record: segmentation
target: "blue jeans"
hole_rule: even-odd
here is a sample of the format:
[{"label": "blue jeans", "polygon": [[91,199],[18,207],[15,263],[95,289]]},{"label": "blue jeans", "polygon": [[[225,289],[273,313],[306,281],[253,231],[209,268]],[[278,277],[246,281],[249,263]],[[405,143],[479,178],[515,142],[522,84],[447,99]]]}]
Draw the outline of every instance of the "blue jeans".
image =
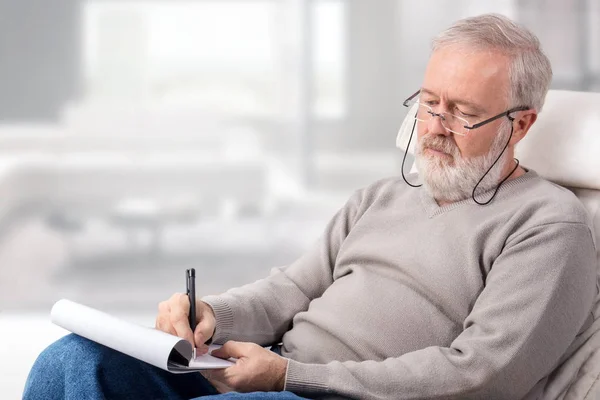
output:
[{"label": "blue jeans", "polygon": [[201,397],[207,400],[226,400],[230,399],[247,400],[275,399],[297,400],[302,398],[290,392],[266,392],[218,394],[215,388],[199,373],[175,374],[170,373],[74,334],[70,334],[55,342],[42,352],[34,364],[26,382],[23,399],[29,400],[48,399],[78,400],[91,399],[175,399],[180,400]]}]

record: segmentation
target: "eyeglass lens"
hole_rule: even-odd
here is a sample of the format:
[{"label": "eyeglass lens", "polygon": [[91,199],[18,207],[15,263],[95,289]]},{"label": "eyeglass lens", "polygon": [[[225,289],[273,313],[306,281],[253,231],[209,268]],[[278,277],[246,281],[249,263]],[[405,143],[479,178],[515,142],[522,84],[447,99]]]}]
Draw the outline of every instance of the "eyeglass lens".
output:
[{"label": "eyeglass lens", "polygon": [[450,113],[435,113],[432,108],[424,104],[419,103],[418,109],[415,118],[419,121],[423,122],[427,122],[431,120],[434,116],[439,116],[441,120],[443,127],[452,132],[456,134],[463,135],[467,135],[467,129],[464,128],[464,126],[469,126],[469,122],[462,118]]}]

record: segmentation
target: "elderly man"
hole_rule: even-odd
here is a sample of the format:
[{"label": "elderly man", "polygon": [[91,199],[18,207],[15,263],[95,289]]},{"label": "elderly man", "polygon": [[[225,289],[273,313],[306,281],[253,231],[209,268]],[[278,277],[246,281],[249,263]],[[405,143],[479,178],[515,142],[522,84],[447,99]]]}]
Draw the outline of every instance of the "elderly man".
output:
[{"label": "elderly man", "polygon": [[[160,304],[156,327],[189,340],[206,353],[205,341],[225,344],[215,355],[239,358],[233,367],[208,373],[208,381],[199,374],[174,376],[75,336],[69,336],[44,351],[31,372],[25,398],[188,398],[211,394],[223,398],[284,398],[345,397],[367,399],[540,399],[551,374],[571,352],[575,337],[592,321],[591,308],[597,294],[594,239],[584,208],[570,192],[546,181],[513,159],[514,148],[536,120],[552,78],[551,68],[534,35],[505,18],[494,14],[461,20],[434,39],[432,52],[420,90],[407,100],[406,105],[417,103],[414,129],[418,140],[416,159],[419,175],[385,179],[355,193],[329,223],[319,243],[299,260],[258,282],[198,301],[198,325],[194,333],[187,324],[188,298],[180,293]],[[216,388],[229,388],[239,393],[217,394]],[[70,359],[87,360],[75,370]],[[273,352],[260,346],[280,343]]]}]

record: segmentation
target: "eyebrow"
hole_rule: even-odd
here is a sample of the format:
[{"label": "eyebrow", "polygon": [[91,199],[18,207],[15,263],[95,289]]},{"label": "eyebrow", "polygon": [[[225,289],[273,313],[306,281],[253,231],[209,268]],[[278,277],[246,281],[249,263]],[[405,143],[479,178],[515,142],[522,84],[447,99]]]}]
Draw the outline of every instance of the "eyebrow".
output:
[{"label": "eyebrow", "polygon": [[[478,113],[484,114],[486,111],[484,108],[479,105],[469,101],[460,99],[448,99],[450,103],[455,104],[464,105],[471,108],[474,111]],[[421,88],[421,93],[425,93],[436,97],[440,97],[437,94],[430,90],[426,88]]]}]

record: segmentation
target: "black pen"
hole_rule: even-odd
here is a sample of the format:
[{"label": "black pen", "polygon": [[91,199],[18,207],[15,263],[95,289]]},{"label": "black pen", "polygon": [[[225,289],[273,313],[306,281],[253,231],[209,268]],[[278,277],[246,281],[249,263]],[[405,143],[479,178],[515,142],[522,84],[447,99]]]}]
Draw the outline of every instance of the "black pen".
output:
[{"label": "black pen", "polygon": [[[188,295],[190,303],[189,316],[189,324],[193,334],[196,328],[196,304],[195,281],[195,269],[191,268],[186,270],[186,294]],[[193,359],[196,355],[196,349],[194,343],[192,343],[193,347]]]}]

